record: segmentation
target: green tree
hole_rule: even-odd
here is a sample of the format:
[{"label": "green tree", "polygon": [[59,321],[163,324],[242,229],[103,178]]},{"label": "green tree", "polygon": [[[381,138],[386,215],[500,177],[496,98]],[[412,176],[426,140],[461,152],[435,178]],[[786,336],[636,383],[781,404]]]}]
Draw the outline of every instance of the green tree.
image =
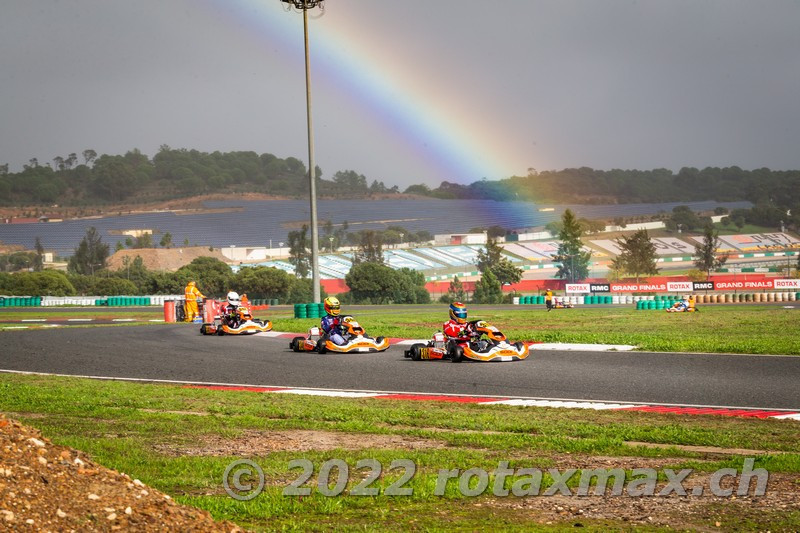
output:
[{"label": "green tree", "polygon": [[[285,303],[307,303],[313,301],[313,280],[309,278],[302,279],[294,278],[290,288],[288,298]],[[320,285],[320,297],[323,299],[328,296],[322,284]]]},{"label": "green tree", "polygon": [[351,170],[339,171],[333,177],[333,181],[335,185],[335,190],[339,191],[340,195],[350,196],[356,194],[366,194],[369,190],[367,183],[366,177]]},{"label": "green tree", "polygon": [[503,256],[503,249],[494,238],[489,237],[483,250],[477,250],[477,268],[483,275],[490,270],[501,284],[519,283],[523,273],[522,269],[515,267],[509,259]]},{"label": "green tree", "polygon": [[124,295],[132,295],[139,294],[139,288],[130,280],[117,277],[96,277],[91,291],[95,295],[113,296]]},{"label": "green tree", "polygon": [[402,268],[395,271],[398,286],[392,298],[393,303],[422,304],[430,303],[430,295],[425,287],[425,278],[423,273],[418,271],[407,268]]},{"label": "green tree", "polygon": [[303,225],[301,230],[291,231],[288,235],[289,255],[290,253],[289,262],[295,267],[295,273],[298,278],[307,278],[311,270],[311,261],[310,244],[308,236],[308,225]]},{"label": "green tree", "polygon": [[76,294],[75,289],[67,278],[67,276],[61,272],[50,270],[44,270],[40,272],[23,272],[15,274],[10,278],[13,285],[5,290],[13,294],[37,296],[71,296]]},{"label": "green tree", "polygon": [[68,271],[75,273],[87,275],[94,275],[96,271],[103,269],[106,265],[106,261],[109,255],[109,246],[102,243],[102,238],[97,231],[95,227],[90,227],[76,249],[74,254],[70,259],[68,263]]},{"label": "green tree", "polygon": [[178,271],[185,280],[183,285],[191,279],[197,282],[198,287],[203,294],[207,296],[215,295],[220,296],[227,294],[232,280],[233,275],[229,266],[225,263],[215,258],[203,256],[196,258],[190,263],[178,269]]},{"label": "green tree", "polygon": [[172,236],[170,232],[166,232],[160,241],[160,246],[166,248],[171,248],[173,244],[172,241]]},{"label": "green tree", "polygon": [[35,239],[35,248],[36,254],[33,261],[33,271],[39,271],[43,270],[43,266],[44,260],[43,256],[44,254],[44,249],[39,238],[38,235]]},{"label": "green tree", "polygon": [[392,268],[373,262],[364,262],[353,265],[344,280],[350,289],[350,298],[353,303],[368,303],[379,304],[390,303],[393,296],[397,293],[400,284],[397,274]]},{"label": "green tree", "polygon": [[0,270],[7,272],[14,272],[22,270],[28,270],[32,268],[35,260],[35,254],[24,251],[14,252],[8,254],[0,255]]},{"label": "green tree", "polygon": [[712,270],[717,270],[725,264],[728,258],[726,255],[717,256],[717,251],[720,245],[718,233],[711,223],[705,225],[704,231],[703,242],[695,245],[695,259],[694,263],[698,270],[706,272],[706,279],[708,279]]},{"label": "green tree", "polygon": [[673,213],[665,222],[665,226],[669,229],[673,230],[677,229],[681,231],[686,230],[693,230],[701,226],[700,218],[687,206],[683,205],[673,208]]},{"label": "green tree", "polygon": [[92,189],[102,199],[113,201],[119,201],[131,196],[136,190],[138,185],[137,172],[123,156],[113,156],[103,155],[94,163]]},{"label": "green tree", "polygon": [[501,283],[494,275],[491,270],[487,270],[476,283],[473,295],[473,301],[476,303],[483,303],[487,304],[500,303],[503,301],[503,296]]},{"label": "green tree", "polygon": [[354,265],[361,263],[374,263],[380,265],[384,265],[383,244],[383,239],[381,234],[372,230],[364,230],[358,233],[358,246],[354,253],[353,262]]},{"label": "green tree", "polygon": [[252,267],[242,268],[235,276],[233,282],[233,289],[238,291],[241,294],[243,292],[248,294],[248,298],[278,299],[282,301],[287,301],[292,287],[294,283],[299,281],[290,274],[282,270],[272,267],[263,267]]},{"label": "green tree", "polygon": [[638,284],[640,275],[655,275],[659,273],[656,263],[657,257],[655,245],[650,240],[647,230],[642,229],[629,236],[624,236],[616,240],[616,242],[622,252],[612,261],[612,268],[626,272],[634,276]]},{"label": "green tree", "polygon": [[137,287],[137,291],[128,294],[145,294],[151,292],[152,282],[152,277],[151,273],[144,265],[142,257],[138,255],[132,258],[129,254],[123,258],[123,268],[114,273],[115,277],[124,278],[132,282]]},{"label": "green tree", "polygon": [[148,232],[144,232],[134,238],[132,246],[135,249],[154,248],[152,234]]},{"label": "green tree", "polygon": [[571,210],[567,209],[562,216],[559,234],[559,244],[557,253],[552,259],[560,265],[556,277],[567,280],[573,283],[588,277],[591,252],[583,250],[582,238],[584,229]]},{"label": "green tree", "polygon": [[455,301],[463,302],[467,300],[467,296],[462,283],[456,275],[449,285],[448,292],[440,297],[440,302],[449,304]]}]

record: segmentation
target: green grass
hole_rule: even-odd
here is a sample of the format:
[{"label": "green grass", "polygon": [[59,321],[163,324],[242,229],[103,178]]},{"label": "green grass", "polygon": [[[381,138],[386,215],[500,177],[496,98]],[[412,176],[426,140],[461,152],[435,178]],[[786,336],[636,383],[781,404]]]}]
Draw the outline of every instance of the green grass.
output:
[{"label": "green grass", "polygon": [[[442,497],[433,494],[439,469],[496,468],[499,461],[509,461],[510,468],[624,468],[630,477],[632,468],[657,464],[709,473],[721,467],[741,468],[744,457],[732,451],[709,455],[679,448],[686,445],[758,450],[756,466],[795,477],[800,473],[800,447],[797,422],[705,416],[683,416],[620,411],[601,411],[361,399],[348,399],[207,390],[175,386],[50,377],[0,374],[0,410],[39,429],[55,443],[81,449],[101,464],[126,473],[175,497],[178,501],[203,508],[215,515],[258,530],[522,530],[573,527],[575,517],[551,517],[525,508],[524,499],[491,497],[491,489],[477,497],[461,497],[452,481]],[[288,468],[290,459],[309,459],[317,468],[308,485],[316,488],[318,468],[328,459],[342,459],[350,468],[348,490],[361,479],[355,465],[361,459],[375,459],[385,466],[384,474],[375,485],[381,494],[374,497],[351,496],[325,497],[315,490],[307,497],[286,497],[281,492],[300,472]],[[223,470],[240,455],[193,455],[186,452],[208,442],[226,443],[252,459],[265,471],[266,491],[247,503],[229,498],[222,489]],[[258,447],[255,435],[267,440],[271,434],[295,435],[299,431],[358,437],[354,440],[374,444],[339,450],[312,445],[300,452],[294,445],[272,442],[272,448]],[[401,471],[386,472],[393,459],[411,459],[418,467],[409,485],[412,496],[390,497],[382,493]],[[740,517],[756,529],[798,529],[800,516],[793,514],[750,513]],[[581,520],[581,525],[597,531],[630,527],[622,520]],[[728,524],[736,523],[738,507],[720,503]],[[691,529],[710,526],[699,514],[686,526]],[[418,445],[386,444],[388,438],[414,440]],[[543,486],[552,481],[545,472]]]}]

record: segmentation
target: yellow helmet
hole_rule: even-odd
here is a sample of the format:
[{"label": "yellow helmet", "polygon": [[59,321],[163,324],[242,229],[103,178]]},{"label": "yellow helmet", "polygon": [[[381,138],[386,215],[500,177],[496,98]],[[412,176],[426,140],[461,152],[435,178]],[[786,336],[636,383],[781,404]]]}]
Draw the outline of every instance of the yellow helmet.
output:
[{"label": "yellow helmet", "polygon": [[327,297],[324,301],[324,308],[327,313],[332,316],[338,316],[340,312],[340,304],[339,300],[335,297]]}]

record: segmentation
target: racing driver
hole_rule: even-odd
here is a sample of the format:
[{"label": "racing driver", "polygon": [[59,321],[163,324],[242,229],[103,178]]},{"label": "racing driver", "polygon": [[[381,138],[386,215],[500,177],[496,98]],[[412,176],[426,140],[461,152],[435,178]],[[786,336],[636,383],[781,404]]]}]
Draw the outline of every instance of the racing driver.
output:
[{"label": "racing driver", "polygon": [[324,298],[323,306],[327,316],[321,318],[320,327],[331,341],[338,345],[345,345],[345,340],[340,331],[340,303],[337,298],[332,296]]}]

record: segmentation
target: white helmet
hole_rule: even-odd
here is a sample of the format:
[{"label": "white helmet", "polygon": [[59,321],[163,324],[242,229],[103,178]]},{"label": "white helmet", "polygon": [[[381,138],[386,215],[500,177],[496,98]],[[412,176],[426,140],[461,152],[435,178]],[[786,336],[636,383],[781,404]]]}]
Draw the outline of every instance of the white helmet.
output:
[{"label": "white helmet", "polygon": [[232,291],[227,294],[227,298],[228,304],[233,305],[231,306],[237,307],[241,305],[241,302],[240,297],[238,293],[234,291]]}]

